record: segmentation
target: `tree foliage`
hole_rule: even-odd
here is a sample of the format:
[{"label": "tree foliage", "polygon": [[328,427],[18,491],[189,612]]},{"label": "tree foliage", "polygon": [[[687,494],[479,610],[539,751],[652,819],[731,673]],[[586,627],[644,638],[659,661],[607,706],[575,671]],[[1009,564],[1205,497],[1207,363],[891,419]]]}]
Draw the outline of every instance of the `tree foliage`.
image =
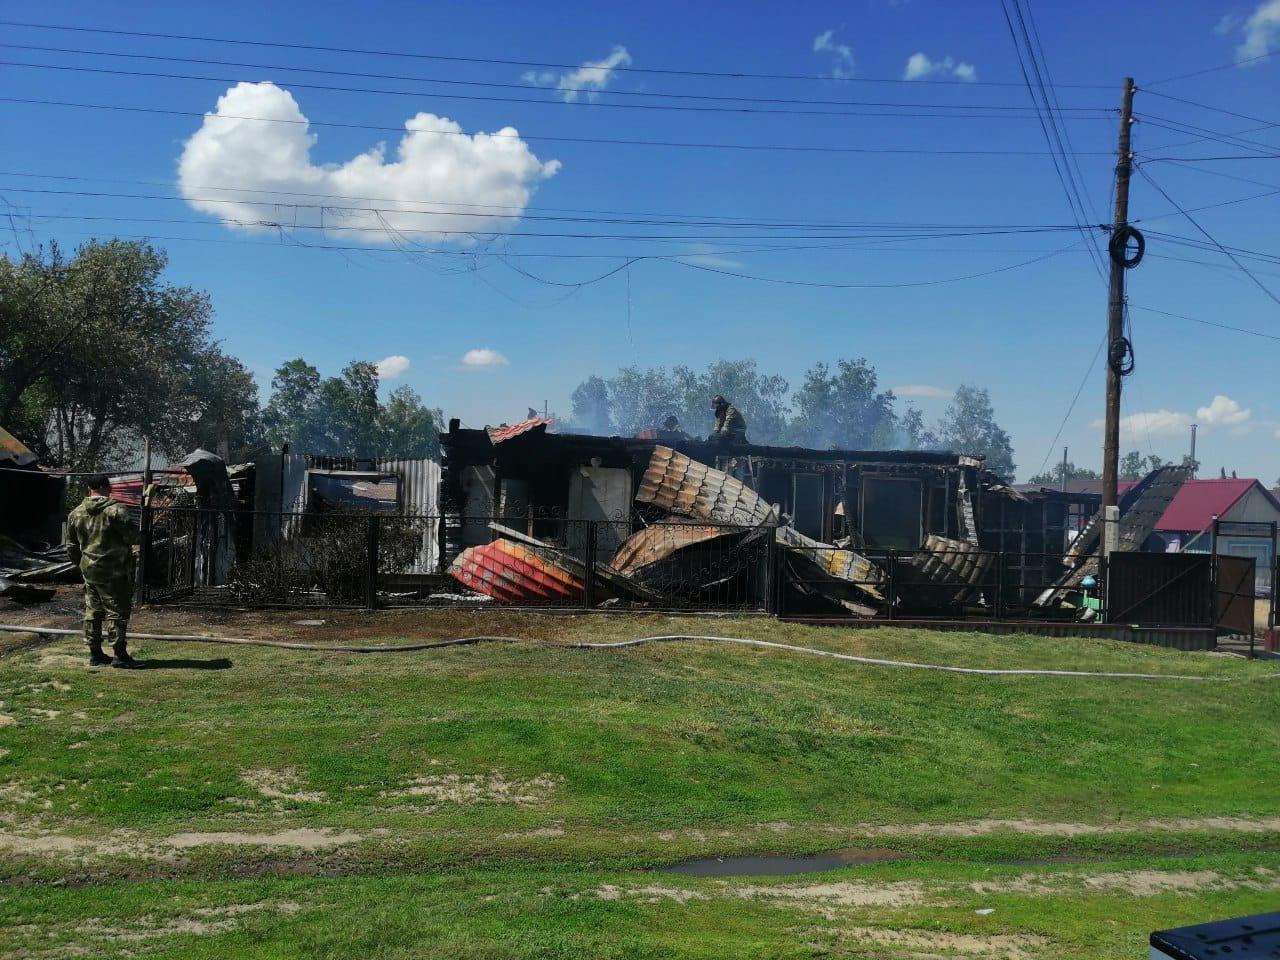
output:
[{"label": "tree foliage", "polygon": [[195,445],[244,449],[257,442],[257,402],[253,379],[240,362],[222,352],[209,333],[213,310],[206,293],[163,282],[167,256],[144,241],[87,242],[68,258],[57,245],[13,259],[0,257],[0,422],[24,440],[45,464],[92,470],[135,459],[144,436],[162,453],[178,454]]},{"label": "tree foliage", "polygon": [[1032,484],[1049,487],[1059,486],[1063,481],[1065,472],[1065,480],[1100,480],[1100,474],[1095,470],[1084,467],[1077,467],[1074,463],[1067,461],[1064,472],[1064,464],[1060,462],[1050,470],[1033,475],[1028,482]]},{"label": "tree foliage", "polygon": [[996,422],[988,390],[969,385],[960,385],[938,425],[938,441],[945,447],[955,451],[985,456],[985,467],[1004,479],[1011,481],[1016,473],[1010,437]]},{"label": "tree foliage", "polygon": [[1167,462],[1157,455],[1153,454],[1145,456],[1136,450],[1127,452],[1121,459],[1118,465],[1118,475],[1120,479],[1129,480],[1136,480],[1140,479],[1150,472],[1165,466]]},{"label": "tree foliage", "polygon": [[648,368],[624,367],[611,377],[589,376],[572,393],[574,426],[589,432],[631,435],[659,426],[669,415],[676,415],[689,434],[706,435],[712,423],[709,399],[720,393],[736,405],[747,419],[749,439],[754,443],[800,445],[815,448],[868,449],[947,449],[986,456],[991,470],[1010,479],[1015,471],[1010,437],[996,422],[988,392],[969,385],[960,388],[943,418],[930,428],[919,409],[909,404],[900,411],[894,391],[880,388],[877,370],[864,358],[815,363],[806,373],[803,382],[792,395],[785,378],[762,371],[754,360],[716,361],[700,372],[685,366]]},{"label": "tree foliage", "polygon": [[439,431],[443,418],[442,412],[425,407],[419,395],[406,385],[393,390],[384,404],[378,397],[379,380],[375,363],[358,360],[347,365],[337,377],[323,378],[317,368],[298,357],[279,366],[273,378],[271,396],[262,413],[267,438],[275,447],[288,443],[295,452],[335,456],[420,458],[439,456]]}]

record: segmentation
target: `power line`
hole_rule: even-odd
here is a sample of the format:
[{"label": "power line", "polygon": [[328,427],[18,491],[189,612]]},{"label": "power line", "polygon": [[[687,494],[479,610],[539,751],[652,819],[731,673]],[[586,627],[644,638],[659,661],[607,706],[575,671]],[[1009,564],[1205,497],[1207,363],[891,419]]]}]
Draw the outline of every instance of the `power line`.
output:
[{"label": "power line", "polygon": [[[1050,232],[1076,229],[1069,225],[1011,224],[893,224],[869,223],[865,224],[836,224],[824,229],[847,230],[863,229],[928,231],[928,236],[989,235]],[[41,188],[9,187],[3,189],[16,193],[44,195],[230,205],[249,205],[255,202],[231,198],[209,198]],[[305,203],[260,201],[259,205],[299,210],[425,216],[499,218],[496,214],[400,208],[385,208]],[[526,219],[536,220],[645,226],[649,225],[687,227],[703,226],[721,230],[743,227],[789,229],[808,226],[803,224],[718,223],[714,222],[643,220],[630,221],[617,218],[561,217],[532,215]],[[510,236],[579,236],[567,234],[541,234],[486,230],[445,230],[429,229],[428,233],[461,235],[503,233]],[[794,237],[769,233],[760,239],[857,239],[865,234],[845,236],[823,232],[811,236]],[[627,235],[622,238],[665,239],[705,239],[681,235],[668,238],[649,235]],[[604,238],[594,234],[582,234],[590,238]],[[724,239],[717,234],[709,239]],[[886,234],[890,238],[900,234]]]},{"label": "power line", "polygon": [[840,283],[791,280],[740,273],[689,261],[702,254],[695,252],[680,254],[667,253],[608,257],[599,254],[590,259],[624,259],[621,265],[595,277],[575,282],[552,281],[516,267],[509,261],[539,255],[499,252],[441,251],[418,248],[379,247],[301,243],[269,243],[218,238],[205,238],[141,234],[127,235],[117,234],[115,238],[157,241],[210,243],[311,251],[377,253],[428,257],[447,256],[493,256],[529,279],[555,286],[580,287],[597,283],[637,263],[648,261],[668,263],[738,279],[824,289],[892,289],[942,285],[986,277],[1034,264],[1068,252],[1081,244],[1078,240],[1069,247],[1047,252],[1034,258],[983,271],[951,277],[928,280],[896,282]]},{"label": "power line", "polygon": [[[1182,134],[1196,134],[1197,140],[1187,141],[1180,145],[1209,141],[1231,146],[1270,151],[1280,149],[1280,145],[1245,138],[1238,135],[1224,132],[1150,114],[1143,114],[1141,120],[1148,125]],[[1269,129],[1271,125],[1267,125],[1257,129]]]},{"label": "power line", "polygon": [[[0,43],[1,48],[68,54],[206,65],[320,74],[361,79],[390,80],[444,85],[529,91],[537,85],[353,71],[343,71],[317,67],[235,61],[56,47],[11,43]],[[1029,108],[1018,105],[990,104],[921,103],[917,102],[808,99],[705,94],[605,90],[589,87],[557,87],[551,91],[558,95],[568,93],[598,96],[677,100],[722,101],[726,102],[802,106],[906,107],[967,110],[982,109],[1026,112]],[[1090,113],[1109,112],[1105,107],[1065,107],[1069,112]],[[817,115],[843,115],[827,111],[820,111]],[[769,111],[803,113],[806,111]]]},{"label": "power line", "polygon": [[[1086,226],[1088,215],[1078,189],[1043,81],[1029,33],[1018,0],[1012,0],[1014,10],[1017,15],[1022,32],[1021,41],[1014,25],[1007,0],[1001,0],[1002,11],[1014,46],[1020,70],[1036,111],[1036,115],[1049,148],[1054,169],[1063,188],[1072,215],[1082,236],[1092,249],[1091,258],[1100,278],[1105,274],[1101,260]],[[1037,86],[1033,86],[1023,54],[1024,45],[1032,70],[1035,74],[1044,110],[1037,98]]]},{"label": "power line", "polygon": [[1156,84],[1162,84],[1219,71],[1237,68],[1246,64],[1258,62],[1271,56],[1280,51],[1269,51],[1260,55],[1215,66],[1172,76],[1149,82],[1144,87],[1149,87]]},{"label": "power line", "polygon": [[[934,148],[893,148],[782,144],[776,143],[754,144],[564,136],[496,132],[482,134],[494,139],[512,139],[538,142],[748,151],[831,154],[872,154],[962,156],[1045,156],[1044,151]],[[28,98],[0,97],[0,102],[40,106],[50,106],[187,117],[203,120],[230,120],[287,124],[306,128],[311,126],[399,133],[404,136],[407,132],[404,126],[395,126],[327,121],[309,119],[295,120],[280,118],[207,113],[158,108]],[[412,132],[463,137],[475,136],[462,131],[435,128],[416,130]],[[1097,151],[1094,155],[1109,155],[1104,151]]]},{"label": "power line", "polygon": [[1141,165],[1138,172],[1171,204],[1179,210],[1190,223],[1225,256],[1226,256],[1260,288],[1271,299],[1280,306],[1280,298],[1274,293],[1246,267],[1225,247],[1221,244],[1186,210],[1171,197],[1151,176]]},{"label": "power line", "polygon": [[1150,229],[1145,232],[1152,237],[1158,237],[1170,243],[1202,250],[1219,251],[1220,246],[1246,259],[1252,259],[1261,261],[1271,264],[1280,264],[1280,254],[1254,250],[1237,246],[1210,243],[1200,240]]},{"label": "power line", "polygon": [[1043,470],[1049,458],[1054,453],[1058,440],[1071,416],[1082,392],[1088,380],[1107,341],[1105,334],[1100,341],[1088,367],[1051,442],[1047,453],[1040,466],[1040,470]]},{"label": "power line", "polygon": [[1202,109],[1223,114],[1257,123],[1273,126],[1280,126],[1280,121],[1266,119],[1240,113],[1223,108],[1163,93],[1158,91],[1148,91],[1154,96]]},{"label": "power line", "polygon": [[1203,319],[1151,307],[1135,304],[1130,304],[1131,309],[1135,309],[1205,325],[1275,341],[1280,341],[1280,335],[1278,335]]},{"label": "power line", "polygon": [[[289,80],[289,88],[388,96],[458,100],[472,102],[490,102],[615,109],[765,115],[904,118],[917,119],[1031,119],[1030,115],[995,113],[991,112],[943,113],[867,111],[801,111],[738,107],[685,106],[641,103],[615,103],[596,100],[572,100],[433,92],[429,93],[381,88],[342,86]],[[232,84],[246,82],[243,77],[213,76],[55,64],[0,60],[0,66],[151,79],[181,80]],[[1082,120],[1105,119],[1105,116],[1091,117],[1082,116],[1071,119]]]},{"label": "power line", "polygon": [[[227,44],[320,52],[466,63],[568,70],[578,70],[585,65],[495,58],[468,57],[430,53],[354,48],[212,36],[137,31],[4,20],[0,20],[0,25],[35,29]],[[728,79],[781,80],[894,83],[929,83],[939,85],[980,86],[1019,86],[1014,82],[935,79],[910,81],[894,78],[837,78],[825,75],[734,72],[720,72],[700,70],[620,66],[611,68],[614,72]],[[1062,86],[1081,89],[1097,89],[1102,85],[1077,83]]]}]

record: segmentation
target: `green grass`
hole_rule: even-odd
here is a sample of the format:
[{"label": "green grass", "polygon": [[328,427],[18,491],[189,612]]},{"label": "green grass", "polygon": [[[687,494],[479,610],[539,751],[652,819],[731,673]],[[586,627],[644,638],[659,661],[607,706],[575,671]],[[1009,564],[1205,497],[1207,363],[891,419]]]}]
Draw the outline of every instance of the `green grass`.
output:
[{"label": "green grass", "polygon": [[[1280,817],[1280,681],[1261,679],[1274,665],[1109,642],[896,630],[834,631],[747,620],[424,615],[349,620],[366,640],[483,632],[594,640],[678,632],[729,634],[922,662],[1215,675],[1233,682],[1198,683],[934,674],[705,644],[662,645],[612,653],[497,645],[397,655],[355,656],[188,644],[140,643],[142,657],[188,664],[136,672],[86,670],[72,641],[11,653],[0,659],[0,752],[0,833],[28,841],[0,847],[0,956],[45,956],[79,944],[92,954],[194,957],[909,956],[939,951],[916,941],[867,945],[865,927],[938,929],[973,937],[1016,937],[1021,955],[1138,956],[1149,929],[1263,909],[1276,895],[1268,871],[1280,869],[1280,831],[1217,829],[1208,817]],[[693,880],[652,872],[675,859],[742,852],[808,852],[847,846],[890,847],[910,859],[785,880],[789,883],[916,882],[929,894],[912,906],[853,908],[734,893],[754,881]],[[974,915],[969,885],[985,876],[1032,873],[1055,877],[1125,868],[1203,873],[1193,890],[1116,894],[1063,884],[1048,893],[1001,892],[991,916]],[[310,850],[243,845],[170,848],[175,833],[269,833],[300,828],[353,840]],[[1118,832],[1032,835],[1005,830],[962,836],[912,827],[992,819],[1121,826]],[[299,634],[285,616],[209,626],[209,632]],[[695,891],[685,902],[627,892],[650,885]],[[1001,863],[1062,856],[1086,862],[1014,868]],[[82,844],[67,856],[40,844],[49,837]],[[602,900],[605,884],[624,892]]]}]

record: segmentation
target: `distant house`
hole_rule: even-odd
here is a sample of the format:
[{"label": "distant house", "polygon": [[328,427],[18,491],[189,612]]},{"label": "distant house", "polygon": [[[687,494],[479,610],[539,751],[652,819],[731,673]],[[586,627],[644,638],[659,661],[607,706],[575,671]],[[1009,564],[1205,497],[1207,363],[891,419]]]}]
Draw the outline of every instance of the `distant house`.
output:
[{"label": "distant house", "polygon": [[[1231,523],[1280,523],[1280,491],[1270,491],[1255,479],[1224,478],[1220,479],[1190,479],[1185,482],[1155,526],[1153,532],[1144,545],[1144,550],[1158,552],[1209,552],[1212,548],[1212,526],[1215,516],[1226,524],[1217,544],[1219,553],[1256,558],[1257,563],[1257,582],[1260,589],[1269,589],[1272,563],[1280,548],[1280,543],[1258,536],[1259,529],[1232,528]],[[1064,487],[1067,495],[1090,499],[1084,509],[1091,516],[1101,503],[1101,480],[1069,480]],[[1117,493],[1121,496],[1137,481],[1120,480]],[[1057,488],[1023,484],[1016,488],[1025,493],[1035,490]]]},{"label": "distant house", "polygon": [[[1256,479],[1194,479],[1186,481],[1155,527],[1167,551],[1208,552],[1211,547],[1213,519],[1236,523],[1280,523],[1280,501]],[[1264,538],[1240,536],[1229,528],[1219,538],[1218,551],[1225,554],[1256,557],[1259,569],[1271,566],[1277,544]]]}]

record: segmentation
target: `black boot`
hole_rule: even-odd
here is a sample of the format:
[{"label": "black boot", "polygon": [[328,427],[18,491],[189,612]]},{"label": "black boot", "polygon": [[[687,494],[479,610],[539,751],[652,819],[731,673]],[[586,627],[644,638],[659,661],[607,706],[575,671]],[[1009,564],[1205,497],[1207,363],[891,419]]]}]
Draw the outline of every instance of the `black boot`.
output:
[{"label": "black boot", "polygon": [[96,642],[91,642],[89,648],[89,666],[105,666],[113,664],[112,658],[107,656],[104,652],[101,645],[101,641]]},{"label": "black boot", "polygon": [[134,669],[142,667],[141,663],[133,658],[127,651],[127,644],[124,642],[119,642],[113,645],[113,656],[110,662],[110,666],[115,668]]}]

